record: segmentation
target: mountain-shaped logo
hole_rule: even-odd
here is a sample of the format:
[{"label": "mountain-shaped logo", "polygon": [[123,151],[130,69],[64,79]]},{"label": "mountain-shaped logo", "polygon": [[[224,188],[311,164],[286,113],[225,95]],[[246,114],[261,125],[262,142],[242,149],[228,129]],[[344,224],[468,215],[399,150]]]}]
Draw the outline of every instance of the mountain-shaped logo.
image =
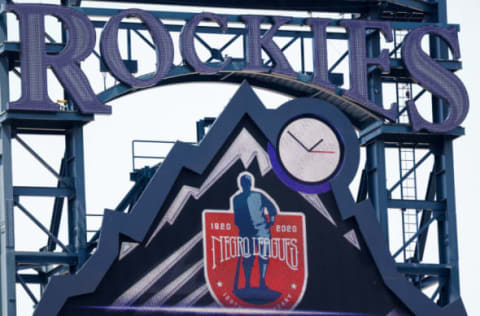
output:
[{"label": "mountain-shaped logo", "polygon": [[327,102],[306,98],[295,99],[274,110],[266,109],[247,83],[243,84],[199,145],[177,143],[153,176],[138,200],[128,214],[106,211],[96,251],[76,274],[52,277],[34,315],[192,315],[379,315],[383,316],[430,315],[467,315],[460,300],[443,308],[434,304],[400,274],[390,254],[370,200],[355,204],[348,187],[357,170],[359,159],[359,144],[353,125],[342,112]]}]

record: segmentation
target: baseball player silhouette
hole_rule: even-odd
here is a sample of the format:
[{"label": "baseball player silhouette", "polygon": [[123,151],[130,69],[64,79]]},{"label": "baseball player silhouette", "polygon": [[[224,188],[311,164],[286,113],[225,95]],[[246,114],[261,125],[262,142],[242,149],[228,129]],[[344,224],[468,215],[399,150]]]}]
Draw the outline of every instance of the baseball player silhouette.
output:
[{"label": "baseball player silhouette", "polygon": [[[241,192],[234,196],[233,201],[234,218],[235,224],[238,228],[240,237],[247,237],[248,242],[251,255],[240,257],[237,266],[234,288],[238,289],[238,278],[241,258],[245,280],[245,289],[251,289],[251,273],[255,258],[258,257],[259,273],[260,277],[259,284],[261,289],[268,289],[265,279],[269,260],[268,258],[270,249],[269,244],[271,236],[270,231],[270,227],[274,224],[276,216],[278,212],[277,208],[271,199],[265,194],[258,191],[252,190],[253,184],[253,179],[251,175],[245,173],[240,175],[240,181],[239,181]],[[265,208],[269,216],[268,221],[265,212]]]}]

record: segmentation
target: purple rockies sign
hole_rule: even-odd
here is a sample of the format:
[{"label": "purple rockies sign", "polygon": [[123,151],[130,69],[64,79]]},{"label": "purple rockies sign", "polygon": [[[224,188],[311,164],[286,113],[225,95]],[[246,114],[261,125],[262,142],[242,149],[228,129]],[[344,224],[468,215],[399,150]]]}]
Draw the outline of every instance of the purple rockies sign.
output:
[{"label": "purple rockies sign", "polygon": [[[7,5],[7,10],[16,14],[20,21],[22,85],[22,97],[8,107],[12,110],[58,111],[58,106],[48,97],[46,75],[47,67],[51,67],[61,83],[82,113],[111,113],[111,108],[99,101],[87,78],[78,64],[92,53],[96,41],[94,28],[87,16],[73,9],[56,5],[30,4]],[[137,88],[153,87],[166,77],[173,63],[174,45],[170,34],[160,20],[148,12],[138,9],[127,9],[112,17],[105,26],[100,41],[102,58],[112,76],[125,84]],[[457,30],[431,26],[424,26],[413,30],[405,38],[402,49],[403,63],[413,79],[433,95],[445,100],[449,110],[447,118],[441,123],[433,123],[424,119],[419,112],[414,100],[408,102],[407,107],[413,129],[434,132],[443,132],[453,129],[462,123],[467,115],[469,104],[467,91],[457,76],[443,67],[423,51],[421,44],[423,38],[428,35],[439,36],[450,48],[453,58],[459,59],[460,53]],[[368,99],[368,67],[373,64],[386,73],[390,72],[389,52],[386,48],[376,57],[368,56],[366,46],[366,29],[374,29],[380,31],[388,43],[393,40],[393,31],[390,22],[359,20],[342,20],[339,25],[345,28],[349,35],[350,89],[341,91],[344,97],[363,106],[380,117],[394,121],[398,113],[398,104],[392,104],[389,109],[385,109]],[[264,35],[260,27],[266,16],[246,15],[242,17],[246,28],[246,50],[244,70],[255,72],[271,71],[280,75],[295,78],[297,74],[286,57],[273,38],[278,29],[291,21],[289,17],[271,17],[272,26]],[[121,20],[128,17],[137,17],[143,22],[152,37],[156,50],[156,71],[151,77],[139,79],[133,76],[122,61],[118,45],[117,36]],[[180,35],[180,46],[182,58],[197,73],[215,73],[221,71],[231,63],[231,58],[226,58],[221,65],[212,66],[201,61],[194,46],[195,33],[200,22],[207,20],[215,22],[223,32],[228,28],[226,17],[212,13],[199,13],[186,23]],[[327,46],[326,28],[332,20],[323,18],[310,18],[305,20],[305,24],[310,26],[313,40],[313,73],[311,84],[334,92],[339,89],[328,80]],[[45,49],[44,36],[44,15],[52,15],[62,21],[69,34],[65,48],[58,55],[48,55]],[[262,59],[262,50],[268,54],[275,66],[271,70],[264,66]]]}]

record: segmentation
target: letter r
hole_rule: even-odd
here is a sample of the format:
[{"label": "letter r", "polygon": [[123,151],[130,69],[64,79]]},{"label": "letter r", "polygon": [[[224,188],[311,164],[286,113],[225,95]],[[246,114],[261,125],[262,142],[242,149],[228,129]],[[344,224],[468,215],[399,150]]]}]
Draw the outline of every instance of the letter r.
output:
[{"label": "letter r", "polygon": [[[35,4],[19,4],[17,5],[8,5],[7,10],[16,14],[19,19],[20,27],[21,55],[20,59],[21,65],[22,96],[18,101],[9,104],[9,109],[14,110],[58,111],[59,107],[48,96],[46,68],[50,65],[58,79],[81,113],[111,113],[111,108],[101,103],[96,96],[78,63],[88,57],[95,45],[95,32],[92,24],[85,15],[71,8],[53,5]],[[55,55],[46,54],[44,16],[51,15],[61,20],[68,33],[68,39],[62,51]]]}]

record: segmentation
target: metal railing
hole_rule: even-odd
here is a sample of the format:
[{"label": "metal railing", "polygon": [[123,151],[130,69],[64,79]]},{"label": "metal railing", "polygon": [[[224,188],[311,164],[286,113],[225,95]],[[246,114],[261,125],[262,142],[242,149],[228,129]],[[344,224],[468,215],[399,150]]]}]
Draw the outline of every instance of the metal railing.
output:
[{"label": "metal railing", "polygon": [[151,159],[157,161],[158,161],[155,165],[161,164],[165,159],[168,153],[164,155],[144,155],[136,154],[136,144],[165,144],[170,145],[169,151],[173,146],[176,142],[177,141],[166,141],[146,140],[133,140],[132,143],[132,169],[133,171],[137,170],[136,167],[136,161],[139,159]]}]

